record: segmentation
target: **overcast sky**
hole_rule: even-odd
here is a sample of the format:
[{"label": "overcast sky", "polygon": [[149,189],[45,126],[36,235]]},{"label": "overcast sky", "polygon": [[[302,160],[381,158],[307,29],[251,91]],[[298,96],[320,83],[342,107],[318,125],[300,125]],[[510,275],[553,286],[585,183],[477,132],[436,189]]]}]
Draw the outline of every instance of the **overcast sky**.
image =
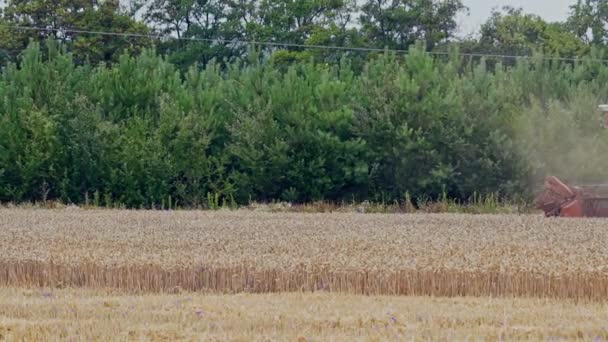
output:
[{"label": "overcast sky", "polygon": [[464,36],[470,33],[477,31],[479,27],[491,14],[493,8],[499,8],[507,5],[517,7],[522,7],[527,12],[537,14],[549,21],[561,21],[568,17],[569,7],[577,1],[575,0],[487,0],[463,0],[463,2],[469,9],[470,15],[459,18],[460,30],[460,35]]}]

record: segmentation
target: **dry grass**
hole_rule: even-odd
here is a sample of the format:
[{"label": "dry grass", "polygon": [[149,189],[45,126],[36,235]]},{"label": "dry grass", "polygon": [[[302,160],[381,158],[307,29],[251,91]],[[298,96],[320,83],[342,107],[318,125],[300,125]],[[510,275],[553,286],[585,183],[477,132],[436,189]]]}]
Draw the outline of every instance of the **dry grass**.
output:
[{"label": "dry grass", "polygon": [[470,298],[440,299],[413,297],[361,297],[345,295],[315,294],[229,295],[223,296],[192,294],[130,296],[90,290],[44,290],[0,289],[0,339],[15,340],[58,340],[77,341],[146,340],[169,341],[179,340],[290,341],[366,341],[457,340],[571,340],[600,341],[608,339],[608,307],[603,304],[577,304],[544,300],[516,299],[484,299]]},{"label": "dry grass", "polygon": [[608,297],[608,223],[604,220],[550,220],[540,216],[396,215],[328,214],[274,214],[245,211],[227,212],[184,212],[0,209],[0,285],[10,286],[90,287],[142,291],[202,290],[234,292],[324,291],[363,294],[456,296],[518,296],[604,300]]}]

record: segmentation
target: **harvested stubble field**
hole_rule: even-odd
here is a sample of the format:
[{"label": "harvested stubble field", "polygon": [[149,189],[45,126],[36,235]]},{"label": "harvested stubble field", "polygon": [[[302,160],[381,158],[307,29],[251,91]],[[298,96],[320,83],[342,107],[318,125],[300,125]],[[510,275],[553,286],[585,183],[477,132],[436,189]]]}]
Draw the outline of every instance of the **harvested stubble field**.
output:
[{"label": "harvested stubble field", "polygon": [[99,290],[81,289],[51,290],[7,288],[0,290],[0,340],[41,341],[148,341],[152,340],[163,341],[187,340],[196,341],[430,341],[499,340],[562,340],[605,341],[608,337],[608,306],[600,303],[576,304],[566,301],[526,299],[387,297],[358,296],[335,294],[264,294],[204,295],[195,293],[130,295]]},{"label": "harvested stubble field", "polygon": [[201,291],[219,293],[261,293],[311,291],[374,295],[447,296],[514,296],[585,300],[603,300],[608,298],[608,222],[603,220],[554,220],[532,215],[516,216],[329,214],[277,214],[246,211],[188,212],[81,210],[0,209],[0,286],[112,288],[132,292],[160,292]]}]

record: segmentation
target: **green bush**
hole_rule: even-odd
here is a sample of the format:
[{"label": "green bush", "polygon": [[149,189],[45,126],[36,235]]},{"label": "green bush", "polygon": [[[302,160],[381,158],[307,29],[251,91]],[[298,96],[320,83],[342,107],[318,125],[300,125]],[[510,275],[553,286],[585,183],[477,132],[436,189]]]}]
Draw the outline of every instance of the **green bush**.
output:
[{"label": "green bush", "polygon": [[89,202],[91,194],[95,205],[155,208],[180,206],[214,208],[223,203],[244,204],[251,201],[334,202],[371,201],[390,203],[421,199],[466,201],[481,194],[520,200],[530,186],[550,172],[577,181],[598,181],[608,165],[600,157],[608,146],[607,134],[599,126],[596,105],[608,99],[608,67],[587,58],[575,64],[548,61],[539,57],[507,67],[493,61],[466,62],[454,54],[447,59],[434,59],[415,46],[407,56],[383,55],[369,61],[358,73],[346,57],[335,65],[319,64],[311,60],[299,60],[289,64],[251,52],[248,59],[221,65],[211,62],[203,69],[191,68],[185,73],[152,50],[135,57],[124,55],[111,67],[73,64],[72,57],[50,42],[44,61],[38,45],[28,47],[18,65],[8,65],[0,74],[0,202],[15,202],[53,200],[75,203]]}]

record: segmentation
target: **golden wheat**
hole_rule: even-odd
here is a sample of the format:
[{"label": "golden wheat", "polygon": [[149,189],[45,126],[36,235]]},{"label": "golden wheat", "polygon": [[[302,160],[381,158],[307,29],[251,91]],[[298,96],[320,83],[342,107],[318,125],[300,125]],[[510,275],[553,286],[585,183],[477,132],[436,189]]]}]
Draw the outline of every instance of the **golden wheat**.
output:
[{"label": "golden wheat", "polygon": [[169,291],[176,288],[220,292],[250,292],[321,291],[392,295],[479,296],[521,296],[602,300],[608,297],[608,222],[604,220],[560,220],[534,216],[498,215],[494,216],[446,215],[283,214],[260,213],[247,211],[223,212],[98,211],[73,209],[53,210],[0,209],[0,285],[12,286],[89,287],[109,287],[134,291]]}]

